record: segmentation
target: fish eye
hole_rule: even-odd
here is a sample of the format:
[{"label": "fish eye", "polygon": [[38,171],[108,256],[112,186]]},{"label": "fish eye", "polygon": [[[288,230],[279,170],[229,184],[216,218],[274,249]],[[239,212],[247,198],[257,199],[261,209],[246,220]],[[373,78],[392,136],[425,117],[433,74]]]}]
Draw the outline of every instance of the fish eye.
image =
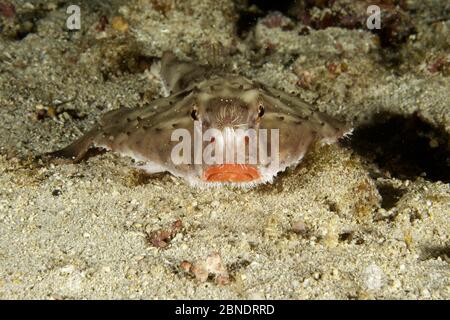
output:
[{"label": "fish eye", "polygon": [[193,109],[190,114],[193,120],[196,121],[198,120],[198,111],[195,109]]},{"label": "fish eye", "polygon": [[259,104],[258,111],[258,117],[261,118],[264,114],[264,106],[260,105]]}]

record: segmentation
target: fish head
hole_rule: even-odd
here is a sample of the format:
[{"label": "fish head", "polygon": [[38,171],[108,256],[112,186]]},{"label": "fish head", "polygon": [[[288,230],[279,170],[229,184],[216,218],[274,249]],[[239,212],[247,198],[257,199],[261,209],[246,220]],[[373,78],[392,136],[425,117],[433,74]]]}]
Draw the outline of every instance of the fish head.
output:
[{"label": "fish head", "polygon": [[212,185],[232,184],[244,187],[272,181],[279,172],[300,162],[313,142],[331,143],[335,141],[347,132],[347,128],[344,124],[321,113],[312,111],[309,105],[297,98],[293,99],[290,95],[283,96],[277,92],[273,92],[258,83],[251,82],[244,78],[232,78],[224,81],[223,77],[220,83],[209,84],[209,91],[205,89],[199,91],[189,114],[196,125],[197,137],[201,136],[202,142],[198,144],[194,143],[194,153],[196,148],[201,148],[201,165],[197,165],[195,180],[201,184]]}]

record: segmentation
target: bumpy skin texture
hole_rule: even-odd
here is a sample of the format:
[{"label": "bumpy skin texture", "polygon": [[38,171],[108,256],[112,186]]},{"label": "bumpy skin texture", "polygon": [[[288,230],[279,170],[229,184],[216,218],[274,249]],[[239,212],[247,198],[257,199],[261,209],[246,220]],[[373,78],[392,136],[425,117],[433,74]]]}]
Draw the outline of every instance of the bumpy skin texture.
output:
[{"label": "bumpy skin texture", "polygon": [[[226,73],[215,69],[180,61],[170,52],[165,52],[162,58],[161,67],[161,76],[170,92],[168,97],[155,100],[147,106],[133,109],[123,108],[106,113],[95,127],[79,139],[64,149],[48,154],[53,157],[68,158],[75,162],[82,160],[90,148],[102,148],[132,157],[141,163],[141,168],[150,173],[167,171],[197,186],[213,186],[229,184],[245,187],[250,187],[260,183],[271,182],[278,172],[297,164],[303,157],[312,142],[332,143],[351,131],[349,126],[322,113],[313,111],[310,105],[292,95],[238,75]],[[227,128],[256,129],[279,129],[279,166],[275,169],[268,169],[268,165],[258,164],[254,166],[260,175],[251,181],[228,181],[214,182],[206,181],[204,173],[209,167],[205,164],[185,164],[175,165],[171,158],[172,149],[179,141],[170,141],[173,130],[182,128],[187,130],[194,137],[194,119],[201,123],[203,132],[212,127],[222,131]]]}]

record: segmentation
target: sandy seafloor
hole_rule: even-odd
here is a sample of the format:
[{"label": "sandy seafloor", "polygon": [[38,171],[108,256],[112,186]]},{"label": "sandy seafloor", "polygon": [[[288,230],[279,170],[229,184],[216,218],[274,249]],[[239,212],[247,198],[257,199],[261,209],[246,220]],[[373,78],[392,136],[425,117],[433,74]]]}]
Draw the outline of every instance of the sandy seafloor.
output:
[{"label": "sandy seafloor", "polygon": [[[189,1],[151,0],[78,2],[82,9],[81,31],[66,31],[66,7],[73,1],[0,1],[0,299],[321,299],[449,299],[449,225],[450,201],[448,165],[450,124],[450,26],[446,1],[406,1],[407,24],[416,28],[403,39],[385,46],[378,36],[362,28],[329,27],[318,30],[309,29],[287,11],[281,17],[260,9],[258,23],[242,23],[243,12],[252,12],[243,1]],[[286,91],[294,91],[321,110],[354,123],[356,130],[350,141],[312,150],[298,167],[280,174],[274,183],[249,190],[227,188],[200,190],[166,174],[147,177],[131,167],[131,160],[107,152],[77,164],[51,164],[39,159],[39,155],[65,146],[89,128],[102,113],[122,106],[137,107],[163,95],[160,82],[151,70],[164,50],[171,49],[180,57],[206,63],[220,63]],[[211,275],[204,283],[179,266],[184,261],[194,264],[214,253],[220,254],[230,282],[222,284]],[[169,229],[178,218],[183,226],[164,249],[157,248],[149,239],[154,232]],[[103,14],[109,23],[101,24]],[[319,17],[323,9],[314,11]]]}]

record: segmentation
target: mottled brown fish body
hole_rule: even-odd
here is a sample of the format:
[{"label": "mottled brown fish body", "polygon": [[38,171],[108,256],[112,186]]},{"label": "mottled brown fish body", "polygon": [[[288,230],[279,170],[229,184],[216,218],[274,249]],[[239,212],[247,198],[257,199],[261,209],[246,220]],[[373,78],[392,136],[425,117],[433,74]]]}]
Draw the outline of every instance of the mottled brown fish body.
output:
[{"label": "mottled brown fish body", "polygon": [[[223,71],[178,60],[173,53],[167,52],[162,57],[161,76],[170,93],[168,97],[155,100],[147,106],[138,108],[124,108],[106,113],[94,128],[68,147],[50,154],[51,156],[67,158],[75,162],[81,161],[90,148],[100,148],[113,151],[131,157],[139,162],[141,168],[150,173],[166,171],[184,179],[195,186],[216,186],[226,184],[249,187],[262,183],[271,182],[276,175],[288,167],[297,165],[305,155],[310,145],[315,142],[333,143],[351,131],[351,127],[320,112],[314,111],[310,105],[295,96],[242,76],[223,72]],[[253,142],[247,137],[236,136],[239,130],[253,130],[269,151],[273,145],[277,143],[277,167],[271,165],[272,154],[267,163],[258,162],[253,164],[228,162],[212,164],[194,162],[190,163],[174,163],[173,158],[173,150],[179,142],[172,139],[175,129],[187,133],[194,138],[198,136],[202,137],[198,145],[202,151],[210,145],[213,149],[221,143],[226,150],[232,142],[236,148],[248,148]],[[212,138],[207,141],[203,140],[205,134],[212,131],[222,133],[224,138],[219,141]],[[259,134],[263,132],[277,133],[277,140],[271,140],[271,137]],[[190,151],[194,153],[196,140],[192,140]],[[198,124],[201,128],[197,130],[194,124]],[[236,158],[237,154],[232,154],[230,158]],[[193,154],[189,157],[195,161]]]}]

